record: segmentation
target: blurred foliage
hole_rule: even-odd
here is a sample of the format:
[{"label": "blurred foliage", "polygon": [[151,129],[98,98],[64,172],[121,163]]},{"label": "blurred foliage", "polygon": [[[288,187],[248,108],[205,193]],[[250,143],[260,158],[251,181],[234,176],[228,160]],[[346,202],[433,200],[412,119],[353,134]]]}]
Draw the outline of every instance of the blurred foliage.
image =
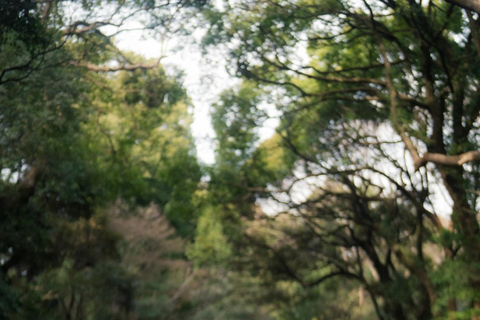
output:
[{"label": "blurred foliage", "polygon": [[[478,132],[480,64],[479,16],[446,1],[416,1],[268,0],[217,1],[121,0],[69,1],[0,0],[0,319],[115,319],[200,320],[221,319],[296,320],[345,319],[479,319],[480,230],[477,218],[480,168],[477,163],[444,166],[432,157],[420,166],[411,148],[417,148],[420,156],[431,153],[446,158],[479,149]],[[212,122],[216,135],[216,163],[211,166],[199,166],[191,130],[193,106],[182,83],[185,75],[177,71],[166,73],[160,62],[117,49],[113,37],[134,20],[153,36],[164,40],[173,31],[178,37],[191,34],[201,25],[206,32],[201,42],[206,55],[212,47],[225,54],[228,72],[244,81],[224,91],[212,106]],[[453,203],[451,222],[437,216],[434,195],[442,182]],[[274,134],[266,138],[261,129],[277,120]]]},{"label": "blurred foliage", "polygon": [[[226,90],[214,106],[212,119],[217,135],[217,164],[211,169],[207,200],[217,205],[216,215],[231,252],[228,264],[230,270],[240,270],[258,276],[266,287],[299,288],[290,298],[291,305],[279,306],[275,315],[282,319],[361,318],[397,319],[476,318],[479,308],[477,265],[480,260],[478,182],[478,164],[474,162],[462,165],[454,162],[447,165],[431,156],[452,160],[458,155],[479,149],[478,130],[478,91],[470,83],[479,81],[477,69],[470,67],[479,65],[478,15],[446,1],[331,1],[327,0],[247,1],[225,1],[217,8],[204,11],[208,30],[203,40],[204,52],[225,52],[228,73],[244,80],[239,86]],[[338,303],[360,289],[367,293],[367,307],[362,311]],[[258,135],[265,121],[280,118],[275,134],[265,141]],[[449,210],[440,201],[440,193],[447,194],[452,203],[451,221],[437,214],[436,210]],[[329,292],[338,298],[322,297],[323,291],[307,298],[308,293],[337,283],[339,290]]]},{"label": "blurred foliage", "polygon": [[[79,27],[88,27],[90,22],[84,21],[72,28],[63,14],[63,4],[59,2],[3,1],[0,5],[0,181],[0,319],[130,319],[134,318],[157,319],[172,310],[170,298],[180,301],[180,293],[174,296],[182,282],[189,263],[184,258],[183,245],[172,246],[173,229],[159,227],[135,208],[152,205],[163,226],[174,225],[182,237],[192,238],[198,211],[192,199],[202,174],[189,130],[191,104],[181,83],[182,75],[167,76],[162,68],[141,57],[115,50],[102,33],[77,31]],[[103,65],[107,61],[125,61],[132,64],[150,64],[150,67],[106,73],[93,71],[78,64]],[[89,11],[88,18],[94,19],[102,2],[84,2],[83,9],[78,10],[79,16]],[[136,222],[111,214],[117,205],[127,212],[132,212]],[[119,226],[127,222],[137,226],[143,222],[141,230],[126,229]],[[128,10],[136,10],[144,4],[131,3]],[[120,15],[126,9],[124,2],[118,2]],[[160,251],[158,244],[168,247],[165,252]],[[76,36],[64,37],[70,31]]]}]

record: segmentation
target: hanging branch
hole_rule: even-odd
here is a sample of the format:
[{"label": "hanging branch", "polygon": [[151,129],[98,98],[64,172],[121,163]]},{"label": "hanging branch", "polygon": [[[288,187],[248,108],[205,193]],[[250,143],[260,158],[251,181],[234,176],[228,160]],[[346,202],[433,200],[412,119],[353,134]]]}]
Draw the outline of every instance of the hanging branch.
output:
[{"label": "hanging branch", "polygon": [[160,62],[163,57],[152,63],[141,63],[129,65],[123,64],[116,66],[101,66],[89,63],[85,63],[76,61],[71,61],[70,63],[72,66],[81,67],[86,69],[90,71],[99,72],[115,72],[124,70],[124,71],[147,70],[156,68],[159,66]]}]

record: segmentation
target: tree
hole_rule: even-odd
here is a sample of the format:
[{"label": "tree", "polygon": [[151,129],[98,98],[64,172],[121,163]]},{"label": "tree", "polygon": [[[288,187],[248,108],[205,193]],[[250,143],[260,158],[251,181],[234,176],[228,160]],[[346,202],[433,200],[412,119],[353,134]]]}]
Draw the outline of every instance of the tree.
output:
[{"label": "tree", "polygon": [[[93,3],[88,1],[66,1],[50,0],[44,1],[24,0],[18,1],[2,0],[0,13],[3,19],[0,29],[0,41],[3,47],[11,48],[15,54],[0,64],[0,84],[24,79],[34,72],[52,64],[48,59],[50,53],[66,46],[71,47],[70,55],[63,60],[54,62],[59,65],[69,64],[81,68],[97,72],[112,72],[124,70],[152,69],[158,67],[163,56],[155,61],[147,63],[133,63],[115,45],[114,37],[121,33],[139,29],[127,26],[133,22],[142,22],[140,29],[148,30],[163,43],[173,33],[186,32],[189,28],[185,27],[201,8],[208,5],[207,1],[180,0],[176,1],[101,1]],[[74,16],[68,13],[75,11]]]},{"label": "tree", "polygon": [[[186,236],[196,219],[192,197],[201,174],[188,129],[190,119],[187,111],[191,104],[180,82],[181,76],[167,77],[157,61],[150,61],[118,51],[112,39],[100,30],[102,26],[111,25],[121,28],[121,23],[138,14],[150,13],[156,17],[159,26],[174,25],[172,13],[185,8],[187,16],[193,14],[200,5],[186,1],[157,3],[158,7],[150,7],[144,2],[78,2],[66,3],[62,1],[3,1],[1,5],[0,46],[0,191],[1,232],[0,241],[0,319],[43,317],[50,318],[124,318],[132,315],[133,275],[121,265],[119,246],[121,239],[108,229],[108,218],[101,212],[119,197],[133,207],[156,202]],[[70,5],[77,9],[79,21],[69,21],[65,12]],[[105,4],[108,17],[102,16],[100,4]],[[108,72],[117,72],[113,78]]]},{"label": "tree", "polygon": [[[455,295],[468,291],[466,317],[478,313],[477,273],[479,262],[478,184],[478,140],[475,134],[478,126],[479,96],[474,84],[478,81],[479,46],[477,14],[451,3],[440,1],[365,1],[354,3],[334,1],[244,1],[227,4],[224,11],[209,14],[210,30],[205,39],[205,45],[228,43],[232,73],[259,87],[281,114],[276,138],[277,160],[282,164],[277,170],[265,164],[266,145],[251,149],[246,143],[225,147],[220,143],[219,153],[242,154],[246,149],[246,160],[236,162],[240,181],[229,189],[237,192],[227,202],[246,207],[245,198],[253,208],[255,201],[266,197],[280,203],[282,212],[290,215],[307,229],[284,231],[296,249],[286,255],[255,240],[251,245],[262,246],[274,256],[283,274],[307,286],[311,283],[300,276],[315,271],[315,267],[305,269],[308,261],[324,261],[329,267],[329,273],[319,277],[313,284],[337,275],[355,278],[370,294],[379,318],[407,319],[412,318],[424,319],[462,310],[455,305]],[[261,125],[261,121],[250,122],[251,113],[238,112],[243,94],[238,93],[236,99],[224,100],[219,112],[227,119],[235,119],[225,125],[233,130],[238,123],[250,123],[253,127]],[[453,264],[471,275],[462,288],[449,290],[451,284],[439,280],[435,270],[447,271]],[[439,184],[443,184],[452,202],[451,226],[437,215]],[[309,252],[309,242],[319,241],[314,257],[307,255],[304,264],[293,262]],[[249,107],[256,114],[261,111],[258,103],[250,99]],[[259,171],[265,179],[247,179]],[[367,268],[378,276],[366,276]],[[227,141],[238,136],[220,138]]]}]

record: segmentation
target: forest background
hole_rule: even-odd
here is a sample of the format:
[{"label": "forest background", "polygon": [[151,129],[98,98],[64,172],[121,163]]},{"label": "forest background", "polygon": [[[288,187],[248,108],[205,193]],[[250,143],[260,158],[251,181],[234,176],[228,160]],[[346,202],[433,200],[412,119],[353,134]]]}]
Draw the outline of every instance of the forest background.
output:
[{"label": "forest background", "polygon": [[[476,319],[480,318],[479,136],[480,92],[480,2],[475,0],[367,0],[359,1],[325,0],[195,1],[179,0],[0,0],[0,319]],[[165,44],[168,39],[203,53],[206,67],[217,59],[232,79],[210,108],[215,136],[215,160],[211,165],[199,162],[191,126],[194,105],[185,88],[183,71],[163,68],[164,48],[155,60],[121,50],[115,40],[139,30]],[[275,132],[267,140],[262,132],[267,124],[275,123]],[[195,32],[202,31],[201,43],[195,43]]]}]

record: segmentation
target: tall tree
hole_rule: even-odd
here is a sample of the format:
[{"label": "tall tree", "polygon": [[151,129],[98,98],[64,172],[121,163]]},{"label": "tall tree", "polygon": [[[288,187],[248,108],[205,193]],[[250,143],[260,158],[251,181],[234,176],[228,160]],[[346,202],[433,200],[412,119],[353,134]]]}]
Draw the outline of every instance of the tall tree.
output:
[{"label": "tall tree", "polygon": [[191,104],[180,82],[182,76],[167,77],[157,60],[151,61],[119,51],[113,41],[113,34],[106,35],[102,28],[108,25],[120,32],[125,31],[123,23],[140,15],[146,18],[161,33],[174,25],[182,9],[187,21],[201,4],[184,1],[145,2],[35,1],[3,1],[0,5],[0,223],[0,319],[38,318],[89,319],[132,317],[133,296],[132,273],[122,265],[119,247],[120,237],[108,229],[108,217],[101,212],[119,197],[133,206],[157,203],[184,235],[189,235],[196,218],[192,197],[201,174],[195,155],[193,141],[188,129],[190,122],[188,111]]},{"label": "tall tree", "polygon": [[[221,144],[219,154],[229,152],[232,156],[247,151],[247,160],[237,163],[243,177],[250,177],[259,171],[266,180],[244,179],[236,185],[237,197],[229,202],[251,199],[250,204],[265,197],[280,203],[280,211],[290,214],[308,228],[286,232],[295,243],[293,252],[283,254],[273,247],[261,245],[273,254],[283,273],[305,285],[311,284],[302,275],[307,264],[295,264],[292,257],[303,257],[302,252],[311,250],[308,241],[319,241],[312,249],[319,256],[307,258],[326,262],[332,269],[313,283],[336,275],[356,278],[369,292],[380,318],[406,319],[411,317],[424,319],[449,312],[462,311],[455,304],[454,296],[464,294],[468,318],[478,313],[478,278],[480,236],[477,215],[479,145],[476,135],[479,114],[478,67],[480,57],[477,14],[451,3],[442,1],[300,1],[248,1],[226,2],[224,12],[213,12],[208,16],[211,26],[205,45],[228,43],[232,73],[258,85],[281,115],[276,144],[281,151],[276,157],[282,164],[277,170],[265,164],[267,149]],[[235,126],[244,123],[261,126],[261,116],[251,121],[251,113],[244,113],[243,93],[223,102],[217,112],[224,115],[226,126],[234,130]],[[438,217],[439,201],[439,184],[443,184],[452,202],[451,227]],[[461,268],[469,275],[461,288],[437,277],[434,269],[452,275],[452,268]],[[261,111],[261,105],[251,99],[247,109]],[[237,141],[239,134],[229,137],[221,136],[221,141]],[[369,279],[366,270],[376,275]]]}]

